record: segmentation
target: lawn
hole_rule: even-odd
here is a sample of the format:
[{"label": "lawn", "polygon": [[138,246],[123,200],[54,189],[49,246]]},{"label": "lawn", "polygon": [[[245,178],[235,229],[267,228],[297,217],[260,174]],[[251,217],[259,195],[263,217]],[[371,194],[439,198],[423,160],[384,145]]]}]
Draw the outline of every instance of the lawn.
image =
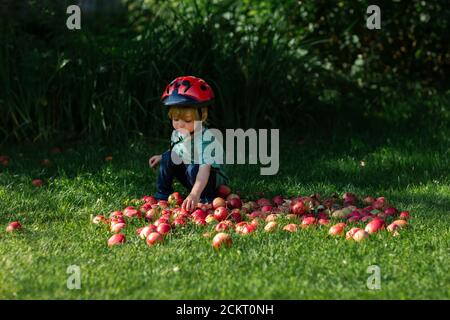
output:
[{"label": "lawn", "polygon": [[[251,198],[262,190],[268,198],[280,193],[288,196],[317,194],[328,195],[350,191],[362,196],[385,196],[394,206],[411,212],[410,227],[396,238],[385,231],[358,244],[326,236],[328,229],[304,230],[291,234],[283,233],[267,234],[260,231],[245,237],[233,234],[234,244],[229,250],[214,251],[200,227],[193,226],[175,231],[162,246],[149,247],[135,235],[135,227],[131,223],[126,232],[128,242],[124,246],[108,248],[106,244],[109,234],[106,230],[91,223],[91,216],[123,208],[125,200],[153,193],[156,175],[148,166],[148,157],[161,149],[158,143],[137,142],[124,147],[101,147],[78,143],[63,145],[63,153],[54,155],[49,153],[50,146],[27,145],[4,147],[0,152],[11,157],[10,166],[0,169],[0,299],[409,299],[450,299],[450,149],[448,145],[421,138],[371,139],[362,136],[329,140],[307,140],[302,144],[291,142],[282,145],[279,175],[267,177],[259,176],[259,165],[241,165],[227,168],[232,180],[232,188]],[[66,285],[68,277],[67,268],[72,265],[80,266],[81,273],[81,290],[69,290]],[[378,265],[381,275],[381,290],[367,289],[368,266]],[[24,226],[23,232],[11,234],[5,232],[6,224],[18,219]],[[41,188],[34,187],[30,181],[36,178],[43,178],[46,184]],[[52,160],[52,166],[45,168],[39,164],[44,157]],[[106,162],[105,157],[111,154],[114,160]]]}]

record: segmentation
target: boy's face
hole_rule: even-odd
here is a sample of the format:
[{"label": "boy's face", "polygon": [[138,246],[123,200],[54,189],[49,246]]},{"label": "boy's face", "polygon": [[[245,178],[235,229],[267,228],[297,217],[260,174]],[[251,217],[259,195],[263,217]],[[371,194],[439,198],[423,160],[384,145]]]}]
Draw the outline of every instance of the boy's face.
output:
[{"label": "boy's face", "polygon": [[184,119],[179,119],[181,118],[174,117],[172,120],[172,124],[175,130],[182,132],[184,131],[184,132],[188,131],[190,133],[194,132],[194,119],[189,117],[185,117]]},{"label": "boy's face", "polygon": [[196,123],[198,127],[201,122],[199,118],[199,114],[197,109],[193,108],[179,108],[175,107],[169,110],[169,117],[171,117],[172,121],[173,128],[179,132],[183,134],[187,133],[192,134],[196,129]]}]

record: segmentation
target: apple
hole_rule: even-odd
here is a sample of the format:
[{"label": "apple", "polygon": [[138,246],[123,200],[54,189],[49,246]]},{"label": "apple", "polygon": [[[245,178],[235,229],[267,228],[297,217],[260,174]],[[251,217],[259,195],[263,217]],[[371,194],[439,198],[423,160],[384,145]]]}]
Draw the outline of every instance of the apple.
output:
[{"label": "apple", "polygon": [[158,206],[163,209],[168,208],[169,206],[168,202],[165,200],[159,200],[157,203]]},{"label": "apple", "polygon": [[235,229],[236,233],[241,234],[242,234],[243,231],[245,226],[247,226],[249,223],[245,221],[241,221],[243,222],[240,222],[235,225]]},{"label": "apple", "polygon": [[257,206],[256,202],[252,201],[248,201],[250,202],[247,202],[243,204],[242,209],[246,209],[248,212],[252,211],[257,208]]},{"label": "apple", "polygon": [[191,215],[193,219],[205,219],[207,215],[208,214],[204,211],[200,209],[196,209]]},{"label": "apple", "polygon": [[374,201],[375,203],[375,198],[371,197],[372,196],[368,196],[362,200],[364,204],[369,205],[371,205]]},{"label": "apple", "polygon": [[232,221],[225,220],[220,222],[216,225],[215,230],[216,232],[220,232],[229,230],[232,226],[232,222],[231,225],[227,222],[231,222]]},{"label": "apple", "polygon": [[22,227],[19,221],[16,221],[12,222],[7,226],[6,231],[7,232],[12,232],[16,230],[20,230]]},{"label": "apple", "polygon": [[195,219],[194,222],[196,225],[202,226],[207,224],[206,220],[204,219],[197,218],[199,219]]},{"label": "apple", "polygon": [[351,228],[348,232],[347,230],[346,236],[346,240],[350,240],[353,239],[354,234],[359,231],[362,230],[362,229],[355,227],[353,228]]},{"label": "apple", "polygon": [[171,227],[169,223],[162,223],[157,226],[157,232],[161,234],[162,235],[164,235],[170,232],[171,228]]},{"label": "apple", "polygon": [[298,218],[298,215],[294,214],[287,214],[286,217],[288,220],[298,220],[299,216]]},{"label": "apple", "polygon": [[279,206],[283,204],[284,202],[284,197],[280,195],[276,195],[278,196],[273,197],[272,202],[277,206]]},{"label": "apple", "polygon": [[295,224],[289,224],[283,227],[284,232],[285,231],[292,232],[296,232],[297,230],[297,225]]},{"label": "apple", "polygon": [[139,234],[140,238],[143,239],[143,240],[147,238],[151,233],[156,232],[157,229],[156,226],[152,225],[148,225],[150,226],[143,227]]},{"label": "apple", "polygon": [[375,209],[379,209],[378,210],[383,208],[386,204],[386,201],[384,197],[379,197],[372,203],[372,207]]},{"label": "apple", "polygon": [[119,233],[122,229],[126,227],[126,224],[124,223],[116,223],[112,225],[111,226],[111,231],[114,233]]},{"label": "apple", "polygon": [[397,224],[393,222],[394,223],[390,223],[392,224],[388,225],[386,229],[387,231],[392,233],[392,232],[396,231],[399,227],[399,225],[397,225]]},{"label": "apple", "polygon": [[361,229],[359,230],[353,234],[353,240],[357,242],[359,242],[367,238],[369,234],[364,230]]},{"label": "apple", "polygon": [[255,218],[264,216],[264,214],[260,211],[254,211],[246,216],[248,216],[248,218],[253,219]]},{"label": "apple", "polygon": [[227,204],[228,208],[233,209],[238,208],[238,209],[242,207],[242,201],[238,198],[233,198],[229,200],[227,200]]},{"label": "apple", "polygon": [[224,233],[219,233],[215,236],[214,237],[212,242],[212,246],[217,249],[221,248],[222,247],[230,247],[232,244],[232,239],[228,234]]},{"label": "apple", "polygon": [[321,225],[328,225],[330,222],[330,220],[325,218],[321,218],[318,220],[318,224]]},{"label": "apple", "polygon": [[173,227],[184,226],[186,224],[186,220],[180,218],[176,218],[173,222],[172,225]]},{"label": "apple", "polygon": [[290,208],[292,213],[297,215],[301,215],[305,214],[306,210],[306,208],[304,202],[300,200],[291,203],[291,208]]},{"label": "apple", "polygon": [[347,221],[349,223],[357,222],[360,221],[360,217],[358,216],[354,216],[350,217]]},{"label": "apple", "polygon": [[183,203],[184,199],[183,198],[179,192],[175,192],[170,195],[169,195],[167,203],[172,206],[178,205],[179,206]]},{"label": "apple", "polygon": [[268,212],[266,213],[272,212],[273,208],[273,206],[269,205],[265,205],[261,207],[261,212]]},{"label": "apple", "polygon": [[266,226],[265,225],[264,230],[267,232],[272,232],[276,230],[274,229],[276,229],[278,225],[277,222],[273,221],[269,221],[271,222],[268,222]]},{"label": "apple", "polygon": [[345,192],[342,198],[344,202],[344,206],[346,206],[355,205],[357,201],[357,198],[355,194],[349,192]]},{"label": "apple", "polygon": [[157,204],[157,200],[152,196],[150,196],[146,195],[148,196],[143,196],[141,200],[147,203],[149,203],[153,205],[153,204]]},{"label": "apple", "polygon": [[132,206],[128,206],[123,210],[123,214],[127,217],[130,218],[137,217],[141,217],[141,213]]},{"label": "apple", "polygon": [[152,246],[163,241],[163,237],[160,233],[156,232],[151,232],[147,237],[146,242],[148,246]]},{"label": "apple", "polygon": [[170,223],[170,218],[167,216],[162,216],[157,220],[156,220],[154,224],[156,225],[154,226],[158,226],[163,223]]},{"label": "apple", "polygon": [[226,205],[226,203],[224,199],[220,197],[218,197],[213,200],[213,208],[216,209],[220,207],[225,207]]},{"label": "apple", "polygon": [[139,207],[139,211],[143,214],[145,214],[150,210],[152,209],[152,204],[148,203],[145,203]]},{"label": "apple", "polygon": [[205,232],[204,234],[203,232],[203,237],[209,238],[214,234],[211,232]]},{"label": "apple", "polygon": [[398,211],[396,208],[392,207],[389,207],[384,210],[385,217],[386,216],[392,216],[397,215]]},{"label": "apple", "polygon": [[93,218],[92,222],[95,224],[99,224],[101,222],[105,222],[106,220],[104,216],[102,215],[97,215]]},{"label": "apple", "polygon": [[226,208],[224,207],[217,207],[215,211],[214,212],[214,216],[216,219],[216,220],[220,222],[221,221],[226,219],[228,215],[228,212]]},{"label": "apple", "polygon": [[367,233],[372,234],[378,232],[383,229],[384,229],[385,224],[384,220],[377,218],[374,219],[366,225],[365,230]]},{"label": "apple", "polygon": [[401,220],[396,220],[392,222],[397,225],[401,228],[406,227],[408,224],[406,220],[405,220],[399,219]]},{"label": "apple", "polygon": [[270,200],[265,198],[261,198],[257,200],[256,203],[258,207],[268,206],[272,206],[272,204]]},{"label": "apple", "polygon": [[147,211],[145,215],[145,219],[148,221],[154,221],[160,214],[159,208],[151,208],[151,209]]},{"label": "apple", "polygon": [[399,218],[401,219],[405,219],[405,220],[409,219],[410,216],[409,211],[403,211],[401,212],[400,213]]},{"label": "apple", "polygon": [[227,201],[230,201],[232,199],[240,199],[240,196],[236,194],[231,193],[231,195],[230,193],[227,197],[223,198]]},{"label": "apple", "polygon": [[361,222],[365,222],[370,221],[374,218],[373,217],[372,215],[368,215],[363,217],[360,219]]},{"label": "apple", "polygon": [[242,216],[240,211],[241,210],[236,208],[231,211],[230,215],[233,221],[235,221],[237,223],[242,221]]},{"label": "apple", "polygon": [[121,233],[117,234],[116,234],[109,238],[107,244],[108,242],[108,246],[121,245],[126,242],[126,239],[124,234],[119,234]]},{"label": "apple", "polygon": [[118,210],[114,211],[110,214],[110,218],[116,218],[124,216],[122,215],[124,214],[120,211],[116,211]]},{"label": "apple", "polygon": [[225,185],[220,185],[217,190],[218,197],[225,199],[231,192],[231,190],[229,186]]},{"label": "apple", "polygon": [[337,225],[333,225],[329,230],[328,234],[331,236],[342,236],[344,232],[344,226],[343,226],[340,224],[335,224]]},{"label": "apple", "polygon": [[37,187],[42,187],[43,185],[43,180],[39,179],[34,179],[33,181],[32,179],[32,184]]},{"label": "apple", "polygon": [[207,215],[205,219],[206,223],[208,223],[208,224],[213,222],[216,221],[217,221],[215,217],[214,218],[214,214],[211,214]]},{"label": "apple", "polygon": [[278,214],[270,214],[266,217],[265,221],[267,222],[271,222],[274,221],[278,218],[279,218],[280,215]]},{"label": "apple", "polygon": [[301,227],[304,229],[309,227],[311,226],[315,226],[317,223],[317,221],[315,217],[307,217],[303,219],[301,223]]}]

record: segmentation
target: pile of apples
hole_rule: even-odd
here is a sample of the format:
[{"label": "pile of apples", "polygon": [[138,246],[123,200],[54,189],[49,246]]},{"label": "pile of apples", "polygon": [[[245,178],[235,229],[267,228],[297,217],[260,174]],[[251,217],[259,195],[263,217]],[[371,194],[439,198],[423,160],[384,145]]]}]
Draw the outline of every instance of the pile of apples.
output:
[{"label": "pile of apples", "polygon": [[328,233],[330,237],[344,237],[348,240],[359,242],[383,230],[387,230],[394,236],[398,236],[401,230],[407,226],[410,215],[408,211],[401,211],[390,205],[384,197],[375,198],[371,197],[360,199],[354,194],[347,192],[340,198],[336,195],[323,199],[317,194],[287,198],[280,195],[276,196],[271,199],[261,198],[254,201],[243,200],[238,194],[234,194],[228,186],[223,185],[218,188],[218,197],[211,203],[199,203],[193,211],[189,212],[180,207],[184,199],[179,192],[172,193],[167,200],[158,200],[151,196],[131,200],[132,206],[128,206],[121,211],[113,211],[107,218],[103,215],[96,215],[91,222],[98,225],[105,225],[112,234],[108,241],[108,246],[120,245],[126,243],[126,237],[122,232],[133,219],[145,224],[136,229],[136,235],[146,242],[149,247],[164,242],[165,237],[190,224],[206,229],[202,236],[213,237],[212,244],[213,248],[230,247],[233,243],[231,233],[242,236],[258,232],[296,232],[300,230],[318,228],[329,228]]}]

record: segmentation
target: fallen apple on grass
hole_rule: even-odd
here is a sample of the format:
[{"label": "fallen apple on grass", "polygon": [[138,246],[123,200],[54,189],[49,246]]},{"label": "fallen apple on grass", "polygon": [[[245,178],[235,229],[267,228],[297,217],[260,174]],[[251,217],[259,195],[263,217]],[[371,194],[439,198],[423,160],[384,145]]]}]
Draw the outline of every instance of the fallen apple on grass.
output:
[{"label": "fallen apple on grass", "polygon": [[143,227],[139,234],[139,237],[144,240],[145,239],[152,233],[157,231],[157,227],[153,225],[148,225],[150,226]]},{"label": "fallen apple on grass", "polygon": [[367,233],[371,234],[376,233],[385,228],[385,224],[384,220],[377,218],[375,219],[374,219],[366,225],[365,230]]},{"label": "fallen apple on grass", "polygon": [[126,241],[125,235],[118,233],[120,234],[116,234],[109,238],[108,243],[107,241],[109,247],[117,245],[121,245],[125,243]]},{"label": "fallen apple on grass", "polygon": [[124,223],[116,223],[112,225],[111,226],[111,231],[114,233],[119,233],[122,229],[126,227],[126,224]]},{"label": "fallen apple on grass", "polygon": [[278,226],[278,223],[274,221],[269,221],[271,222],[268,222],[266,226],[264,228],[265,231],[268,232],[274,232]]},{"label": "fallen apple on grass", "polygon": [[354,241],[359,242],[367,238],[370,235],[364,230],[361,229],[354,233],[352,238],[353,238]]},{"label": "fallen apple on grass", "polygon": [[170,232],[171,231],[171,227],[169,223],[162,223],[157,226],[157,232],[161,234],[162,235],[164,235]]},{"label": "fallen apple on grass", "polygon": [[219,233],[213,237],[212,246],[216,249],[218,249],[224,247],[231,247],[232,243],[232,239],[228,234],[224,233]]},{"label": "fallen apple on grass", "polygon": [[297,231],[297,227],[299,227],[295,224],[289,224],[283,227],[284,232],[285,231],[290,232],[295,232]]},{"label": "fallen apple on grass", "polygon": [[163,235],[157,232],[153,232],[149,234],[146,240],[146,242],[148,246],[152,246],[162,242],[164,240]]},{"label": "fallen apple on grass", "polygon": [[221,207],[217,207],[214,212],[214,216],[216,220],[220,222],[221,221],[225,220],[228,216],[228,212],[226,208],[222,206]]},{"label": "fallen apple on grass", "polygon": [[7,226],[6,231],[7,232],[12,232],[17,231],[22,229],[22,227],[19,221],[16,221],[12,222]]},{"label": "fallen apple on grass", "polygon": [[32,184],[37,187],[42,187],[44,183],[43,180],[39,179],[34,179],[33,181],[32,179]]}]

